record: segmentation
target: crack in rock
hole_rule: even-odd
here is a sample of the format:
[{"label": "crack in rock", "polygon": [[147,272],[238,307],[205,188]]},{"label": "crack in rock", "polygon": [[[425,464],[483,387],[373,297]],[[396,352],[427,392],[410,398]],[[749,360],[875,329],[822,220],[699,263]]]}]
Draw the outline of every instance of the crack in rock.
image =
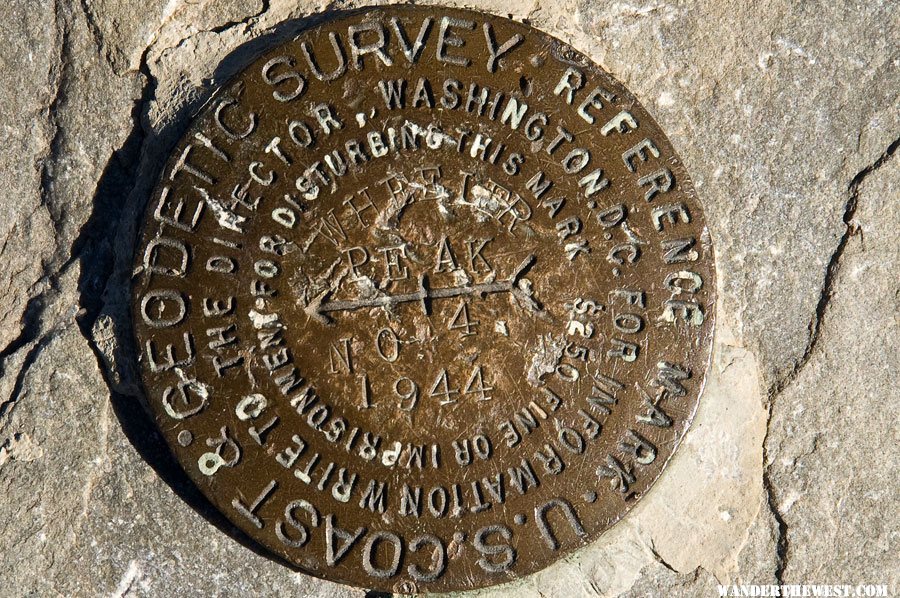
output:
[{"label": "crack in rock", "polygon": [[51,130],[45,153],[35,161],[40,172],[38,193],[39,201],[35,211],[42,208],[47,212],[53,230],[56,247],[50,256],[41,260],[40,275],[29,287],[27,292],[30,296],[19,320],[20,333],[0,351],[0,377],[7,375],[6,366],[11,357],[27,347],[28,351],[18,370],[11,394],[0,405],[0,430],[4,427],[9,415],[22,394],[25,377],[45,347],[65,326],[58,320],[48,327],[43,319],[48,308],[60,291],[60,280],[75,260],[75,256],[65,257],[68,250],[60,245],[62,214],[53,205],[53,194],[54,168],[61,156],[62,134],[59,118],[59,113],[64,102],[69,73],[68,63],[71,57],[70,25],[62,14],[58,3],[54,8],[54,18],[57,31],[55,44],[59,47],[59,53],[50,69],[53,74],[52,92],[43,111]]},{"label": "crack in rock", "polygon": [[768,447],[770,428],[775,400],[799,374],[809,361],[820,339],[823,322],[834,291],[834,286],[841,267],[842,258],[851,238],[861,232],[854,219],[859,201],[860,189],[865,179],[892,158],[900,144],[900,138],[894,140],[877,159],[854,176],[848,186],[848,198],[845,205],[842,220],[845,226],[845,230],[828,262],[819,299],[809,324],[809,339],[802,356],[794,365],[790,372],[773,386],[768,393],[768,420],[766,436],[763,442],[763,481],[768,507],[777,525],[775,578],[779,584],[784,583],[784,576],[790,555],[789,526],[778,505],[776,497],[777,491],[769,473],[771,462]]},{"label": "crack in rock", "polygon": [[[55,246],[51,255],[41,260],[40,274],[27,290],[29,296],[19,321],[19,334],[0,351],[0,377],[13,374],[7,370],[10,359],[24,349],[28,351],[17,369],[11,394],[0,405],[0,428],[4,427],[11,413],[24,391],[24,382],[28,372],[51,341],[68,328],[72,320],[67,316],[70,310],[57,310],[62,313],[49,314],[63,295],[61,281],[89,249],[89,239],[84,236],[88,223],[83,224],[72,244],[67,247],[63,245],[63,223],[66,216],[63,205],[57,205],[54,184],[57,176],[56,167],[64,157],[63,143],[65,134],[60,115],[65,110],[67,90],[75,74],[71,16],[57,3],[54,8],[57,55],[51,67],[51,94],[41,112],[49,125],[50,131],[45,152],[35,161],[39,172],[38,203],[34,211],[44,208],[49,218]],[[99,30],[86,4],[83,0],[81,7],[99,52],[100,48]],[[139,129],[140,119],[135,118],[135,124]]]},{"label": "crack in rock", "polygon": [[16,375],[16,378],[10,396],[0,404],[0,432],[5,428],[13,410],[24,391],[24,383],[28,373],[43,351],[59,334],[65,330],[66,325],[57,325],[51,330],[34,341],[32,346],[28,351]]},{"label": "crack in rock", "polygon": [[214,27],[208,30],[208,32],[219,34],[223,33],[232,28],[243,25],[245,26],[249,25],[252,20],[262,18],[270,9],[270,0],[261,0],[261,6],[260,10],[239,20],[231,21],[225,23]]},{"label": "crack in rock", "polygon": [[[82,12],[85,18],[87,26],[95,46],[99,55],[103,56],[103,36],[99,24],[97,23],[96,16],[90,7],[89,0],[80,0]],[[103,58],[108,62],[110,62],[110,58],[108,54]]]},{"label": "crack in rock", "polygon": [[[787,563],[789,546],[788,541],[788,525],[777,504],[775,496],[776,492],[772,481],[769,474],[769,466],[767,462],[768,457],[766,447],[767,436],[763,443],[763,459],[764,463],[763,476],[763,484],[768,507],[777,525],[776,550],[776,567],[774,573],[774,577],[779,584],[785,582],[783,578]],[[769,414],[769,419],[771,422],[771,408]]]},{"label": "crack in rock", "polygon": [[666,569],[672,573],[679,574],[677,570],[662,557],[656,549],[651,539],[648,547],[651,554],[654,560],[661,565]]},{"label": "crack in rock", "polygon": [[841,265],[841,260],[850,239],[858,233],[859,229],[854,220],[859,198],[859,189],[865,178],[878,169],[892,157],[900,144],[900,138],[893,141],[881,156],[854,176],[848,186],[848,197],[844,210],[842,220],[845,226],[845,230],[827,264],[818,302],[808,325],[809,335],[803,355],[794,364],[790,371],[773,385],[768,393],[771,401],[776,397],[793,381],[808,362],[819,340],[823,320],[834,291],[833,286]]}]

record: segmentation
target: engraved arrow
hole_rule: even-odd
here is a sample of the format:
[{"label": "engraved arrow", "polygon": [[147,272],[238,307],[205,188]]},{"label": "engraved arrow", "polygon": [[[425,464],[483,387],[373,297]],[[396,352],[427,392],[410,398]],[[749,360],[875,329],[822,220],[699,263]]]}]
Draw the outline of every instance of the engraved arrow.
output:
[{"label": "engraved arrow", "polygon": [[424,314],[430,315],[430,300],[475,295],[482,297],[488,294],[508,292],[512,294],[519,302],[530,310],[539,313],[543,311],[541,305],[527,292],[518,286],[519,281],[524,274],[536,261],[535,255],[531,254],[522,261],[508,279],[496,282],[441,288],[429,288],[427,276],[423,273],[418,280],[418,288],[415,292],[393,295],[387,295],[366,299],[325,301],[332,291],[327,290],[312,300],[304,310],[309,317],[324,324],[330,324],[334,321],[326,314],[330,312],[345,311],[388,306],[411,302],[419,302]]}]

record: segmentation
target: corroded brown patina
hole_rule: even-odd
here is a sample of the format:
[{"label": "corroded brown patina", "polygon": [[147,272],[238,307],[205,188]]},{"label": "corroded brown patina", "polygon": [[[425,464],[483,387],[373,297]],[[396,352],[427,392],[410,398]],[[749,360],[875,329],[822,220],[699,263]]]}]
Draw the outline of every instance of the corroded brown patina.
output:
[{"label": "corroded brown patina", "polygon": [[133,313],[147,399],[173,452],[204,494],[239,527],[273,552],[313,575],[360,586],[404,592],[464,589],[501,583],[539,569],[596,537],[625,514],[650,487],[684,435],[697,404],[710,354],[715,296],[713,253],[700,204],[683,166],[663,133],[630,93],[586,57],[552,37],[507,19],[456,9],[395,7],[342,13],[266,54],[217,92],[178,144],[149,203],[136,261]]}]

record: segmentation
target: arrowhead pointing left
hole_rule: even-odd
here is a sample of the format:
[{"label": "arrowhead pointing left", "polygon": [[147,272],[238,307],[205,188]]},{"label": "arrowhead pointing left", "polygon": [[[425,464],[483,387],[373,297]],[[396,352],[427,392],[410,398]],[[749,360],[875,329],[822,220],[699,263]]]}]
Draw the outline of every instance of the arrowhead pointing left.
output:
[{"label": "arrowhead pointing left", "polygon": [[310,318],[317,321],[322,324],[327,325],[333,324],[333,320],[322,311],[322,306],[323,302],[328,295],[330,291],[326,290],[309,302],[304,311]]}]

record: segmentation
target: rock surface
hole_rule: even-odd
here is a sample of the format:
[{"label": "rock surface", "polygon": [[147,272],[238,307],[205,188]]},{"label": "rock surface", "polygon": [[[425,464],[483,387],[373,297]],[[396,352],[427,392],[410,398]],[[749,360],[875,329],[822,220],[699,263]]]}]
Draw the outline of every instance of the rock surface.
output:
[{"label": "rock surface", "polygon": [[[561,38],[591,56],[638,96],[668,134],[698,186],[716,245],[722,298],[714,364],[694,427],[664,477],[634,512],[599,541],[546,571],[482,595],[716,596],[718,583],[883,583],[898,588],[898,426],[895,415],[898,362],[900,168],[897,163],[900,11],[894,3],[765,2],[623,2],[511,0],[503,11]],[[0,23],[0,105],[4,105],[0,166],[4,195],[0,204],[0,398],[0,595],[359,595],[364,592],[305,577],[245,548],[225,520],[216,517],[181,475],[149,425],[126,374],[129,358],[114,341],[122,325],[128,251],[141,201],[158,170],[160,157],[210,90],[262,50],[300,29],[309,14],[356,5],[286,0],[9,0]],[[491,11],[491,2],[447,2]]]}]

